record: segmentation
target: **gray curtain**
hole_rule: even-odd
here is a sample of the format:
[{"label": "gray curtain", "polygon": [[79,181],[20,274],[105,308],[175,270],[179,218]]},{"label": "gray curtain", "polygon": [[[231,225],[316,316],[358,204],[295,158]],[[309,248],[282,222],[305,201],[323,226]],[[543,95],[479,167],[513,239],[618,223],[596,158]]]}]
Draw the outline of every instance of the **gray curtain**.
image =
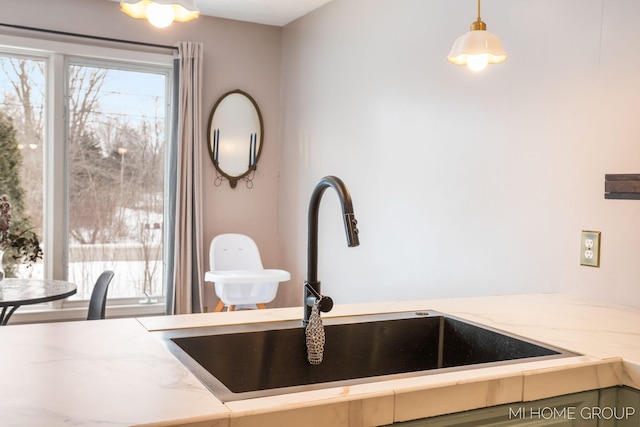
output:
[{"label": "gray curtain", "polygon": [[169,233],[166,256],[167,264],[165,272],[168,279],[166,286],[167,303],[166,314],[180,314],[202,312],[203,281],[202,232],[202,155],[201,97],[202,89],[203,47],[202,43],[178,42],[178,57],[175,64],[177,84],[173,86],[178,90],[174,94],[177,107],[174,116],[174,133],[169,155],[169,163],[168,204],[175,207],[168,215],[166,232]]},{"label": "gray curtain", "polygon": [[164,294],[166,296],[165,314],[173,314],[175,305],[175,270],[174,266],[175,258],[175,253],[176,205],[177,177],[178,124],[179,113],[178,109],[180,70],[180,59],[176,57],[173,62],[173,79],[171,99],[172,110],[171,125],[171,132],[169,140],[167,167],[168,175],[167,184],[165,188],[165,216],[164,226],[166,233],[164,249]]}]

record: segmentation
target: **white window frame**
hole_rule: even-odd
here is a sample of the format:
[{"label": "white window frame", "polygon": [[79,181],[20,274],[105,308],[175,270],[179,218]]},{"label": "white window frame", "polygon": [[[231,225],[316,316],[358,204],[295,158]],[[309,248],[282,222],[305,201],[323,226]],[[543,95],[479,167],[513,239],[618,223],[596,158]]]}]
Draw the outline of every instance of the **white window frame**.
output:
[{"label": "white window frame", "polygon": [[[161,72],[167,76],[166,92],[167,112],[165,124],[165,135],[171,135],[171,108],[173,73],[173,55],[152,53],[126,49],[112,48],[10,36],[0,34],[0,53],[21,55],[43,60],[47,63],[47,80],[45,137],[47,141],[44,155],[45,171],[43,192],[44,196],[43,231],[46,235],[44,250],[46,254],[43,273],[45,278],[63,280],[67,279],[68,259],[68,181],[68,150],[66,88],[66,70],[71,60],[75,64],[91,66],[104,66],[138,71]],[[88,300],[62,301],[22,307],[12,315],[11,324],[49,321],[85,319]],[[107,317],[121,317],[164,314],[165,296],[153,296],[151,302],[139,297],[131,298],[108,298]],[[169,151],[168,146],[165,152],[165,171]],[[55,168],[49,165],[60,165]]]}]

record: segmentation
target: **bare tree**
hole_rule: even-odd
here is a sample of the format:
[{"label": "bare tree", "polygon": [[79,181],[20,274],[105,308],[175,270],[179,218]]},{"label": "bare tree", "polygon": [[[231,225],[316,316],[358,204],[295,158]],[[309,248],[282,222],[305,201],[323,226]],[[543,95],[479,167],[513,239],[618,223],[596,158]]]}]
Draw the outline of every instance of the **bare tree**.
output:
[{"label": "bare tree", "polygon": [[[43,100],[45,95],[42,85],[34,84],[34,79],[38,76],[44,76],[44,61],[28,60],[17,58],[5,58],[0,63],[2,69],[6,76],[14,75],[18,78],[9,80],[14,90],[14,94],[17,98],[18,103],[16,104],[20,109],[22,114],[14,116],[14,124],[18,133],[18,140],[25,144],[42,144],[43,114],[43,109],[38,106],[34,105],[33,99],[36,94]],[[15,123],[18,119],[22,123]]]},{"label": "bare tree", "polygon": [[[70,185],[70,234],[81,243],[95,243],[107,227],[110,215],[108,201],[112,201],[110,197],[105,197],[105,190],[110,188],[111,183],[104,167],[108,159],[101,151],[100,144],[96,142],[90,127],[92,115],[98,114],[100,90],[108,73],[107,69],[71,65],[69,69],[68,92],[69,117]],[[30,189],[26,192],[25,205],[29,215],[36,220],[41,232],[43,189],[42,181],[43,171],[43,145],[44,85],[35,83],[37,79],[44,81],[45,70],[43,61],[22,58],[2,57],[0,61],[0,67],[7,78],[13,91],[6,94],[4,110],[14,119],[17,136],[23,159],[23,165],[20,169],[22,182]],[[36,97],[42,101],[35,102]]]},{"label": "bare tree", "polygon": [[91,133],[85,133],[70,144],[69,157],[69,162],[71,166],[69,173],[69,203],[70,209],[69,213],[70,233],[76,241],[82,244],[90,244],[111,242],[113,237],[110,232],[116,206],[114,187],[115,183],[113,166],[107,157],[103,155],[99,142]]},{"label": "bare tree", "polygon": [[[68,91],[66,98],[68,107],[69,175],[69,232],[72,239],[81,245],[93,244],[92,248],[78,250],[77,259],[87,262],[144,261],[143,277],[137,278],[136,288],[153,293],[152,285],[156,283],[162,257],[162,240],[164,129],[164,114],[160,97],[156,98],[156,108],[150,117],[145,114],[134,120],[122,113],[105,111],[101,102],[111,96],[125,95],[102,90],[113,69],[73,64],[68,67]],[[37,102],[38,98],[44,101],[44,87],[33,83],[44,74],[44,62],[29,59],[0,57],[1,70],[9,80],[11,91],[4,94],[5,103],[1,109],[17,118],[16,129],[20,145],[42,147],[43,137],[43,102]],[[30,197],[25,203],[35,215],[42,213],[42,151],[23,148],[22,153],[24,158],[23,181],[29,187]],[[135,255],[126,244],[139,244],[139,255]],[[39,167],[29,167],[28,155],[39,161]],[[83,270],[81,278],[91,281]]]},{"label": "bare tree", "polygon": [[69,91],[68,95],[69,113],[69,136],[71,145],[75,141],[79,141],[83,133],[86,133],[91,116],[99,113],[99,99],[100,91],[108,73],[108,69],[102,68],[73,65],[69,67]]}]

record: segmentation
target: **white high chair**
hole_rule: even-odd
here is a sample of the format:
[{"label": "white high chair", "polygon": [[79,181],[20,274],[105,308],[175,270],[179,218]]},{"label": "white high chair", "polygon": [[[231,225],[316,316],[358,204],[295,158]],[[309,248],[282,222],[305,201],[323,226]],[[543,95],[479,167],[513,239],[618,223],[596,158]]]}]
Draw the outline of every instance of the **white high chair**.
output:
[{"label": "white high chair", "polygon": [[275,298],[280,281],[290,280],[290,274],[283,270],[264,269],[261,260],[260,254],[257,246],[251,238],[241,234],[229,233],[216,236],[210,243],[210,271],[205,274],[205,281],[214,282],[216,295],[221,299],[213,311],[220,312],[226,306],[229,311],[234,311],[237,305],[254,305],[262,309]]}]

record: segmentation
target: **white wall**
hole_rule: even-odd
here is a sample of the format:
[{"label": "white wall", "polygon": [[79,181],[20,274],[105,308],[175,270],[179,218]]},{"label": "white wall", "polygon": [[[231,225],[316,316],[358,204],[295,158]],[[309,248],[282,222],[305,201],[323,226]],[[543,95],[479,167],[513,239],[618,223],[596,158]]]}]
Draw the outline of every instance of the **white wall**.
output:
[{"label": "white wall", "polygon": [[[445,62],[453,40],[467,30],[476,15],[476,0],[336,0],[284,28],[282,41],[283,143],[281,156],[279,224],[281,265],[294,273],[291,284],[280,288],[281,304],[300,305],[301,285],[306,273],[307,201],[316,182],[324,175],[336,174],[349,185],[360,227],[361,247],[347,249],[337,197],[329,189],[321,206],[319,273],[323,291],[338,303],[506,293],[572,291],[640,307],[640,266],[633,251],[640,240],[640,202],[604,200],[604,173],[640,173],[639,117],[640,55],[634,44],[640,37],[640,4],[635,0],[496,0],[483,1],[482,16],[490,31],[499,35],[509,55],[508,61],[477,74]],[[601,269],[579,266],[580,232],[583,228],[602,232]]]}]

